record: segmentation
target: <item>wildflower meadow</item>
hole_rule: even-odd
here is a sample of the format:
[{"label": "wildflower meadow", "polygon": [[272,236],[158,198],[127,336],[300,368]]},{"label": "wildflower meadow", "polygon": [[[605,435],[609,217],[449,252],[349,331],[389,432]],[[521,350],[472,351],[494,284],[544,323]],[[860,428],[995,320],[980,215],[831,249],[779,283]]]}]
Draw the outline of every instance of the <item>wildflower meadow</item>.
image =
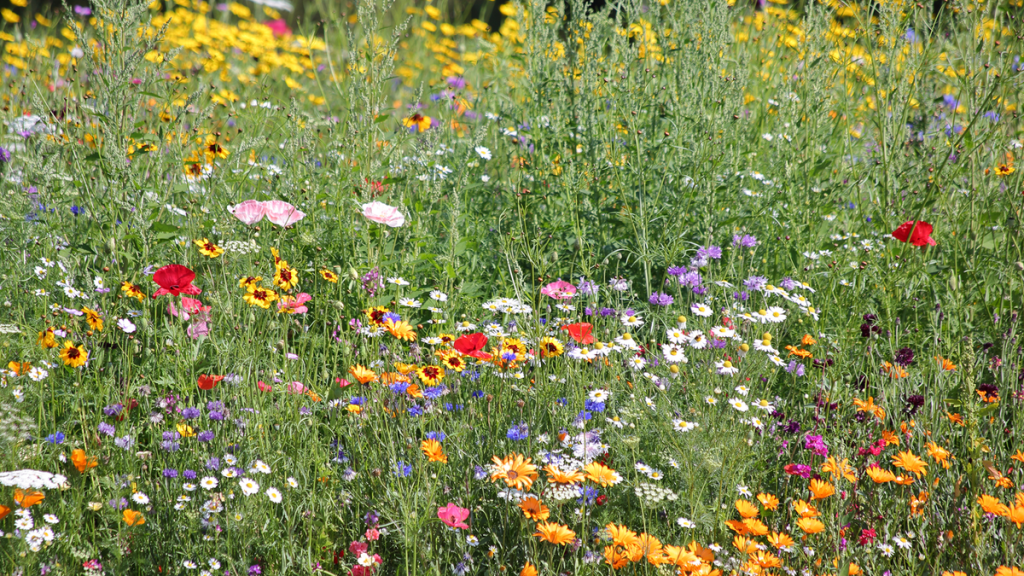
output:
[{"label": "wildflower meadow", "polygon": [[1024,395],[1022,182],[1024,9],[1021,0],[758,0],[483,0],[245,1],[96,0],[80,4],[9,0],[0,10],[0,576],[522,575],[1024,576]]}]

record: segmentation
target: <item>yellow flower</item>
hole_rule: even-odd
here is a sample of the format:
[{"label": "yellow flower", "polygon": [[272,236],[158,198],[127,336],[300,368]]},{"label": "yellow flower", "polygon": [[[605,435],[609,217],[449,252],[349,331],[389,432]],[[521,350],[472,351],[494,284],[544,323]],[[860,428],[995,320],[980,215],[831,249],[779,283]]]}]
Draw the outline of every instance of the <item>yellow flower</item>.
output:
[{"label": "yellow flower", "polygon": [[82,345],[76,346],[69,339],[65,344],[64,348],[60,351],[60,355],[66,365],[75,368],[84,365],[88,358],[88,352]]},{"label": "yellow flower", "polygon": [[276,264],[276,269],[274,277],[274,284],[283,290],[289,291],[296,286],[298,282],[297,271],[289,266],[286,260],[279,260]]},{"label": "yellow flower", "polygon": [[135,298],[141,302],[145,301],[146,295],[140,287],[132,283],[126,281],[122,281],[121,290],[129,297]]},{"label": "yellow flower", "polygon": [[995,169],[995,175],[1002,177],[1008,176],[1015,172],[1015,168],[1009,164],[999,164]]},{"label": "yellow flower", "polygon": [[44,331],[38,333],[37,341],[40,347],[45,349],[54,348],[58,346],[54,336],[54,331],[52,327]]},{"label": "yellow flower", "polygon": [[199,249],[200,253],[210,258],[215,258],[224,253],[223,249],[217,246],[205,238],[198,240],[194,240],[193,242]]},{"label": "yellow flower", "polygon": [[101,332],[103,329],[103,321],[98,312],[84,306],[81,310],[86,316],[86,320],[90,327]]},{"label": "yellow flower", "polygon": [[243,298],[248,303],[252,306],[260,306],[261,308],[268,309],[271,303],[278,299],[278,295],[272,290],[260,287],[253,286],[249,286],[246,293]]},{"label": "yellow flower", "polygon": [[339,279],[338,275],[331,271],[326,269],[321,269],[319,272],[323,279],[329,282],[333,283],[337,283]]},{"label": "yellow flower", "polygon": [[251,287],[257,287],[261,282],[263,278],[260,276],[248,276],[240,279],[238,287],[248,289]]}]

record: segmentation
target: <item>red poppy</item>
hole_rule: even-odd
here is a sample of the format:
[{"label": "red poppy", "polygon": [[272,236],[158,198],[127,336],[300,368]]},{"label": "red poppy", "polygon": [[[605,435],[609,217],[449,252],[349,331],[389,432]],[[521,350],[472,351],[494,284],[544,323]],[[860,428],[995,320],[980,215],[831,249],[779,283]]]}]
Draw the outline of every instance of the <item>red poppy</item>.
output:
[{"label": "red poppy", "polygon": [[212,376],[204,374],[198,378],[198,387],[202,390],[210,390],[214,388],[225,377],[222,375],[216,375]]},{"label": "red poppy", "polygon": [[933,246],[937,245],[936,241],[929,236],[933,230],[932,224],[922,221],[906,221],[895,230],[891,235],[902,242],[909,242],[915,246],[920,246],[929,245]]},{"label": "red poppy", "polygon": [[459,352],[464,355],[487,361],[491,359],[491,355],[482,351],[488,341],[488,337],[481,333],[473,333],[461,337],[455,340],[453,347]]},{"label": "red poppy", "polygon": [[196,275],[193,271],[183,265],[171,264],[161,268],[154,273],[153,280],[162,287],[153,294],[153,298],[166,294],[177,296],[181,294],[196,295],[201,293],[200,289],[191,284]]},{"label": "red poppy", "polygon": [[561,329],[568,332],[571,337],[578,343],[583,344],[595,343],[595,340],[591,333],[593,326],[589,323],[577,323],[564,326]]}]

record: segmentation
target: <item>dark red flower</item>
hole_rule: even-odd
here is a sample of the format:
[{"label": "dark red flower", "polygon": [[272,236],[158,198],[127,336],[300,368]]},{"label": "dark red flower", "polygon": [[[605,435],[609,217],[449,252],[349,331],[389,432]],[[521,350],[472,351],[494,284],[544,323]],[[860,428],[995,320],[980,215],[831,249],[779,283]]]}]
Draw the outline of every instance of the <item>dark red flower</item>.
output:
[{"label": "dark red flower", "polygon": [[191,284],[196,275],[193,271],[182,265],[173,264],[162,267],[154,273],[153,280],[162,287],[153,294],[153,299],[160,295],[169,294],[176,296],[181,294],[196,295],[201,293],[200,289]]},{"label": "dark red flower", "polygon": [[491,355],[482,351],[488,341],[487,336],[481,333],[473,333],[461,337],[455,340],[453,347],[463,355],[472,357],[487,361],[491,359]]},{"label": "dark red flower", "polygon": [[564,326],[561,329],[568,332],[571,337],[578,343],[583,344],[589,344],[595,342],[595,340],[591,333],[593,326],[589,323],[577,323]]},{"label": "dark red flower", "polygon": [[929,236],[933,230],[932,224],[922,221],[906,221],[895,230],[891,235],[902,242],[909,242],[915,246],[937,245],[936,241]]}]

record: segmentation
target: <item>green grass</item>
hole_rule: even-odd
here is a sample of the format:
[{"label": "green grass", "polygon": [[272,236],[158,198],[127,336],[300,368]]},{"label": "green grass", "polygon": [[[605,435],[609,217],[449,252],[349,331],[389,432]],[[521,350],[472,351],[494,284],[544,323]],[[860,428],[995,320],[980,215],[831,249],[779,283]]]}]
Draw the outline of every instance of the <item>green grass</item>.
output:
[{"label": "green grass", "polygon": [[[1017,329],[1022,296],[1020,131],[1020,7],[1009,4],[945,4],[938,14],[913,4],[752,6],[705,2],[618,2],[594,14],[582,2],[486,6],[506,16],[498,31],[477,22],[451,22],[406,3],[308,7],[287,36],[261,25],[282,15],[252,6],[130,5],[100,2],[88,17],[69,7],[36,20],[30,7],[3,14],[3,148],[11,158],[0,162],[1,308],[0,458],[0,574],[256,574],[360,574],[359,555],[378,574],[518,574],[528,562],[542,574],[608,574],[619,557],[622,573],[672,573],[670,557],[608,534],[609,522],[705,554],[704,572],[738,573],[760,561],[768,574],[1021,574],[1021,370]],[[532,459],[539,475],[527,491],[549,509],[547,520],[575,533],[565,545],[545,542],[492,461],[516,454]],[[291,225],[244,224],[227,209],[250,199],[289,202],[305,216]],[[205,312],[171,315],[191,305],[179,295],[160,295],[152,273],[168,265],[188,266]],[[622,477],[615,485],[557,486],[542,466],[560,459],[565,473],[599,461]],[[486,332],[491,362],[461,355],[429,339]],[[291,314],[251,304],[256,285],[293,298],[306,293],[308,312]],[[27,478],[16,469],[63,475],[26,514]],[[929,222],[936,245],[914,246],[891,237],[905,221]],[[417,340],[397,339],[365,312],[379,306],[407,321]],[[372,200],[397,208],[406,221],[397,228],[374,223],[360,213]],[[748,537],[774,556],[758,556],[740,539],[740,498],[759,509]],[[468,510],[468,528],[448,528],[437,515],[449,502]],[[823,531],[798,526],[800,500],[816,505]],[[540,291],[558,279],[579,287],[571,300],[555,300]],[[435,383],[423,369],[446,359],[465,367]],[[692,340],[671,352],[671,330],[703,331],[705,347]],[[60,354],[70,342],[88,352],[88,364],[72,367]],[[299,281],[276,287],[274,249]],[[446,462],[427,459],[422,442],[441,437]],[[874,463],[909,482],[875,482],[866,472]],[[812,502],[811,474],[836,491]],[[595,344],[563,327],[590,322]],[[210,258],[193,242],[204,238],[225,251]],[[357,382],[355,365],[389,382]],[[772,532],[792,537],[793,547],[779,550]],[[50,328],[58,335],[50,348],[36,338]],[[226,376],[211,389],[200,389],[206,375]],[[786,318],[758,322],[774,305]],[[401,371],[416,389],[391,386]],[[120,288],[125,281],[142,289],[139,300]],[[577,360],[582,348],[608,354]],[[736,335],[709,339],[723,325]],[[910,455],[927,465],[918,477]]]}]

